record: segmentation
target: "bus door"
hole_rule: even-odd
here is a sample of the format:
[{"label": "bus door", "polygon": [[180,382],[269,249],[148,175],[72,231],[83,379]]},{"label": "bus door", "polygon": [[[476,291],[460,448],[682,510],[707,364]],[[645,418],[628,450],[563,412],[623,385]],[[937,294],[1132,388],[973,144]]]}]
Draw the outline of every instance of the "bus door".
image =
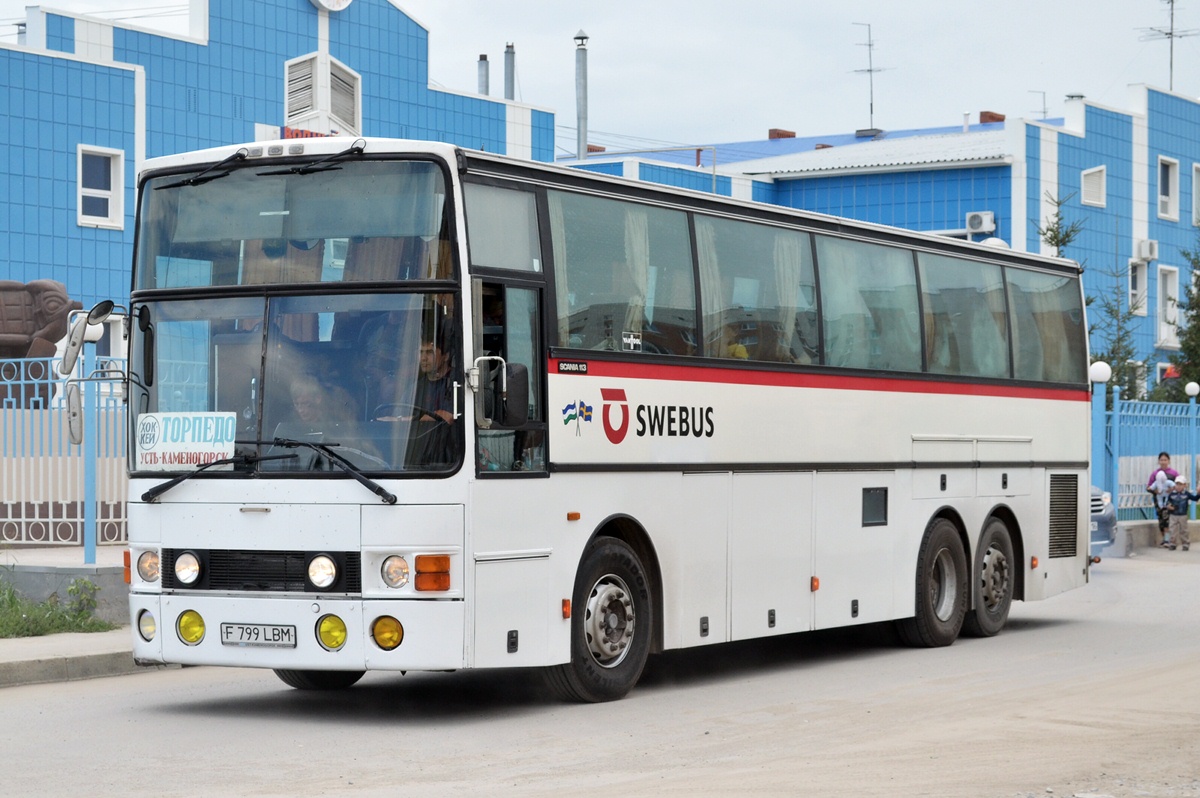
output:
[{"label": "bus door", "polygon": [[475,583],[473,664],[478,667],[546,664],[553,636],[549,608],[560,606],[562,597],[550,596],[552,547],[549,532],[562,520],[555,504],[547,499],[547,434],[544,395],[545,355],[540,338],[542,287],[476,278],[472,284],[474,325],[473,362],[478,364],[479,386],[475,391],[475,477],[471,493],[471,547],[474,553]]}]

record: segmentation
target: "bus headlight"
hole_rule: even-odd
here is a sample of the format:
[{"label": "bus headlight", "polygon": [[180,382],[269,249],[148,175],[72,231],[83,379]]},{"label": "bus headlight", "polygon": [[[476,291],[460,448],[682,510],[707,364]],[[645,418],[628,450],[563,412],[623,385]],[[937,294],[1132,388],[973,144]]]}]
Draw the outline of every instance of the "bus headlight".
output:
[{"label": "bus headlight", "polygon": [[375,642],[382,650],[389,651],[395,649],[402,643],[404,635],[403,625],[396,619],[389,616],[381,616],[374,621],[371,630],[371,635]]},{"label": "bus headlight", "polygon": [[333,585],[337,578],[337,567],[332,558],[327,555],[322,554],[314,557],[309,561],[307,573],[309,581],[313,586],[319,589],[326,589]]},{"label": "bus headlight", "polygon": [[179,555],[175,562],[174,568],[176,577],[181,584],[190,585],[196,582],[200,575],[200,563],[199,559],[195,553],[188,551]]},{"label": "bus headlight", "polygon": [[409,582],[409,566],[404,557],[394,555],[386,558],[382,565],[381,572],[381,578],[386,585],[391,588],[402,588]]},{"label": "bus headlight", "polygon": [[338,617],[334,615],[325,615],[317,621],[317,636],[321,645],[328,650],[335,651],[343,646],[347,638],[347,628],[344,622]]},{"label": "bus headlight", "polygon": [[177,633],[182,642],[188,645],[197,645],[205,636],[205,622],[199,613],[190,609],[181,614],[177,621]]},{"label": "bus headlight", "polygon": [[139,576],[143,581],[150,582],[154,582],[158,581],[160,574],[160,561],[158,551],[144,551],[139,555],[137,563],[137,569]]},{"label": "bus headlight", "polygon": [[140,636],[147,642],[151,642],[154,638],[156,634],[156,621],[153,614],[149,611],[143,610],[138,614],[137,623]]}]

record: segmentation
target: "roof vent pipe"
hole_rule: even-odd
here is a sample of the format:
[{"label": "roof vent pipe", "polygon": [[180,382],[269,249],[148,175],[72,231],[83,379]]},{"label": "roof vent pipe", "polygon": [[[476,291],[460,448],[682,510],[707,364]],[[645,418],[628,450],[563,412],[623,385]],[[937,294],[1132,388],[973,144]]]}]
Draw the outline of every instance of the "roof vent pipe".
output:
[{"label": "roof vent pipe", "polygon": [[489,94],[489,69],[488,56],[480,53],[478,65],[478,93],[485,96]]},{"label": "roof vent pipe", "polygon": [[515,99],[515,48],[513,43],[507,43],[505,53],[504,73],[505,77],[505,84],[504,93],[505,99],[511,101]]},{"label": "roof vent pipe", "polygon": [[963,112],[963,120],[962,133],[969,133],[970,121],[970,112]]}]

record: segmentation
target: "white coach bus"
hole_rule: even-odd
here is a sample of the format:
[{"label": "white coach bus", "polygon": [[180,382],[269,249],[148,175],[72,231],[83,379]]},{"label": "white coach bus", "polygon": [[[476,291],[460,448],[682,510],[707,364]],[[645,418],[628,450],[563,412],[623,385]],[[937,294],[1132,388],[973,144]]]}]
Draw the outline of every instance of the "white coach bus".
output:
[{"label": "white coach bus", "polygon": [[332,138],[227,147],[150,160],[140,178],[129,344],[131,617],[137,661],[269,668],[297,689],[347,688],[367,672],[526,666],[544,668],[554,689],[575,700],[604,701],[627,694],[652,652],[892,620],[906,643],[929,647],[1002,630],[1013,600],[1039,600],[1087,583],[1089,420],[1086,326],[1079,267],[1065,261],[415,141]]}]

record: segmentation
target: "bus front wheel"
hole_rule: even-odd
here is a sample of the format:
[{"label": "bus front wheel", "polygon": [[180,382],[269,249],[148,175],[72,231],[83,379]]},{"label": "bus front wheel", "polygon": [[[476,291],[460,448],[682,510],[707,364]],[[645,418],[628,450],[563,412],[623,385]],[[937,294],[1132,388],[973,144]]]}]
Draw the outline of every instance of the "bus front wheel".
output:
[{"label": "bus front wheel", "polygon": [[654,624],[649,580],[641,561],[628,545],[613,538],[599,537],[590,544],[582,560],[573,593],[571,627],[571,658],[568,663],[552,667],[547,673],[550,686],[560,695],[568,700],[598,702],[620,699],[630,691],[640,676],[648,657]]},{"label": "bus front wheel", "polygon": [[286,684],[294,688],[302,690],[335,690],[348,688],[360,680],[365,673],[361,671],[332,671],[275,669],[274,673]]},{"label": "bus front wheel", "polygon": [[1006,525],[998,519],[992,517],[985,526],[978,548],[980,554],[975,569],[975,609],[965,617],[963,633],[975,637],[984,637],[996,635],[1006,624],[1014,594],[1014,559],[1012,539]]},{"label": "bus front wheel", "polygon": [[964,548],[957,529],[953,523],[943,518],[936,518],[927,527],[920,547],[916,575],[916,611],[914,617],[899,620],[896,625],[901,638],[908,645],[918,647],[934,647],[951,645],[957,637],[963,625],[969,602],[968,572]]}]

